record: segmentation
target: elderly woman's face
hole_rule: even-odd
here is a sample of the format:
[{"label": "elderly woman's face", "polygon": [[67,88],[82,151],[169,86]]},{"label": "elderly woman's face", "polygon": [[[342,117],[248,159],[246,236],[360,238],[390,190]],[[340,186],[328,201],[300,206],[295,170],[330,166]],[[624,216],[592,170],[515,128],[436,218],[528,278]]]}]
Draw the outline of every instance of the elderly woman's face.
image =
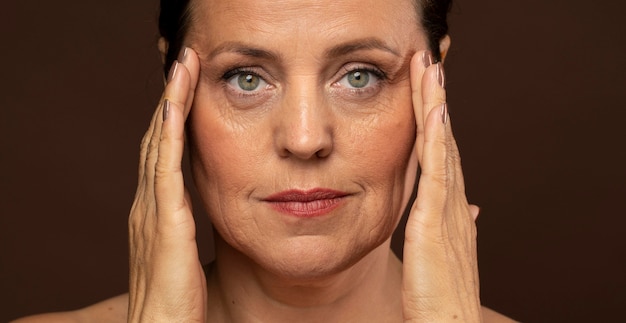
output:
[{"label": "elderly woman's face", "polygon": [[294,276],[324,275],[351,265],[390,237],[407,202],[416,167],[408,167],[415,138],[415,123],[410,95],[409,62],[413,53],[426,47],[425,35],[421,32],[411,0],[382,1],[374,0],[241,1],[223,0],[195,0],[192,27],[186,42],[198,52],[201,63],[201,73],[190,118],[191,156],[195,182],[214,225],[226,242],[263,266],[277,273]]}]

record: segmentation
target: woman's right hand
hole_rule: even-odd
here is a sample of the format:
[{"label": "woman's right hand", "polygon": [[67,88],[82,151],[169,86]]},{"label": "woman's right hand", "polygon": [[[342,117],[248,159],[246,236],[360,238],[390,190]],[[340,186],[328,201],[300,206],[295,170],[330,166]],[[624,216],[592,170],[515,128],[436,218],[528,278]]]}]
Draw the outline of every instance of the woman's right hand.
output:
[{"label": "woman's right hand", "polygon": [[129,218],[130,260],[130,281],[128,322],[205,322],[206,314],[206,279],[199,259],[195,234],[195,227],[190,200],[185,188],[181,166],[184,144],[184,125],[192,105],[199,72],[199,63],[196,53],[186,47],[172,66],[164,92],[147,131],[142,139],[139,167],[138,187]]}]

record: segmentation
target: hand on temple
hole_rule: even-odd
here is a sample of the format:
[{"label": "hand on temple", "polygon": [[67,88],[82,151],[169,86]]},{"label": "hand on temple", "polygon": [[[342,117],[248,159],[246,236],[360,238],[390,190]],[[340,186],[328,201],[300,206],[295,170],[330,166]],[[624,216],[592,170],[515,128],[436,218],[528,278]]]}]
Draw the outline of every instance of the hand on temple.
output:
[{"label": "hand on temple", "polygon": [[129,322],[204,322],[206,315],[206,279],[198,256],[195,227],[190,200],[185,189],[181,165],[184,146],[184,133],[185,121],[191,108],[196,85],[198,81],[199,65],[198,58],[193,50],[185,48],[171,68],[164,92],[147,131],[142,141],[140,157],[138,187],[129,218],[130,260]]},{"label": "hand on temple", "polygon": [[417,128],[415,151],[421,169],[417,197],[411,208],[405,232],[403,276],[403,295],[404,317],[406,322],[481,322],[481,308],[479,296],[479,283],[476,250],[476,229],[474,221],[478,214],[478,207],[468,204],[465,193],[464,183],[459,154],[452,132],[446,103],[445,80],[442,63],[433,64],[432,56],[427,52],[419,52],[413,58],[411,64],[411,85]]}]

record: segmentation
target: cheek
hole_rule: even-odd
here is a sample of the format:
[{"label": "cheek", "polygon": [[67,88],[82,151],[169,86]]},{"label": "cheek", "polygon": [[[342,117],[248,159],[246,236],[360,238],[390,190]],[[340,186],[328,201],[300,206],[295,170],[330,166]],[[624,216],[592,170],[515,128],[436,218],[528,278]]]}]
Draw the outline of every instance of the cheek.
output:
[{"label": "cheek", "polygon": [[351,146],[359,148],[354,151],[353,167],[365,189],[367,198],[365,202],[365,208],[375,213],[371,215],[370,227],[369,232],[379,232],[381,239],[387,239],[396,227],[411,194],[417,166],[413,164],[409,165],[413,150],[416,134],[415,118],[409,92],[405,91],[394,91],[393,99],[379,103],[384,112],[376,114],[376,118],[367,124],[363,124],[360,131],[352,139]]},{"label": "cheek", "polygon": [[[200,99],[194,105],[190,115],[189,127],[190,157],[195,185],[201,195],[203,202],[209,213],[215,213],[216,209],[221,209],[236,200],[232,198],[236,194],[250,190],[249,186],[259,167],[258,151],[260,147],[258,138],[253,135],[258,129],[242,128],[240,124],[235,124],[214,105],[206,104]],[[228,205],[229,210],[234,205]]]},{"label": "cheek", "polygon": [[414,113],[410,99],[391,99],[395,98],[411,98],[405,91],[394,91],[392,98],[385,100],[380,100],[377,105],[378,112],[357,124],[352,120],[351,131],[352,137],[347,146],[354,147],[351,153],[355,155],[353,159],[358,160],[358,167],[366,171],[366,176],[373,177],[381,185],[397,185],[399,180],[403,180],[415,139],[416,130]]}]

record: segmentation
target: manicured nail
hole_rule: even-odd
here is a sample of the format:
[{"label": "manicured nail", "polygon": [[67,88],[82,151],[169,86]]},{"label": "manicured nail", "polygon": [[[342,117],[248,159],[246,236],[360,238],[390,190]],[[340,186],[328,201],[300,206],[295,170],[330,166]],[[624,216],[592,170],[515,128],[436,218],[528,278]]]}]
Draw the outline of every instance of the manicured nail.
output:
[{"label": "manicured nail", "polygon": [[441,119],[443,124],[446,125],[447,125],[448,119],[448,114],[447,103],[443,103],[441,107]]},{"label": "manicured nail", "polygon": [[171,67],[170,68],[169,75],[168,73],[167,83],[170,83],[171,81],[175,76],[178,66],[178,61],[175,61]]},{"label": "manicured nail", "polygon": [[170,101],[166,99],[163,104],[163,122],[164,120],[165,122],[169,115],[170,105]]},{"label": "manicured nail", "polygon": [[185,64],[187,57],[188,51],[188,47],[184,46],[179,53],[177,60],[179,62],[183,64]]},{"label": "manicured nail", "polygon": [[432,55],[430,51],[425,51],[422,56],[422,60],[425,68],[428,68],[433,63],[433,59]]},{"label": "manicured nail", "polygon": [[437,63],[437,79],[439,83],[442,88],[445,88],[445,74],[444,72],[442,63]]}]

